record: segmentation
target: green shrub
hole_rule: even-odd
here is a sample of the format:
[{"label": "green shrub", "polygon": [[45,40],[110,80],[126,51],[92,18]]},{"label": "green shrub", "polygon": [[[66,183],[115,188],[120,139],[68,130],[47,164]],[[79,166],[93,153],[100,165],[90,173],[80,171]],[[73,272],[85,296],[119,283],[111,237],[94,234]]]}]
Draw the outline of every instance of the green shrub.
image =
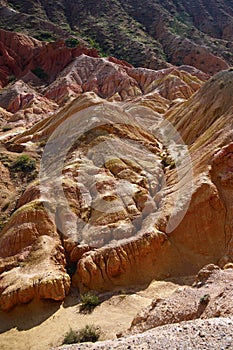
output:
[{"label": "green shrub", "polygon": [[63,344],[70,344],[88,342],[95,342],[99,340],[101,334],[101,330],[99,326],[90,325],[86,325],[85,327],[77,331],[74,331],[72,328],[65,336],[63,342]]},{"label": "green shrub", "polygon": [[28,155],[24,154],[24,155],[19,156],[12,164],[10,167],[12,171],[17,172],[22,172],[29,173],[36,169],[36,164],[35,160],[31,159]]},{"label": "green shrub", "polygon": [[200,304],[204,304],[205,305],[209,303],[210,299],[210,295],[208,294],[203,295],[200,299]]},{"label": "green shrub", "polygon": [[2,131],[4,132],[8,131],[12,129],[12,127],[8,125],[6,125],[2,127]]},{"label": "green shrub", "polygon": [[71,330],[67,332],[64,338],[63,343],[64,344],[73,344],[78,342],[77,335],[77,331],[72,330],[74,329],[69,329]]},{"label": "green shrub", "polygon": [[54,37],[53,34],[49,33],[51,32],[45,31],[41,31],[37,33],[33,36],[37,39],[43,41],[54,41]]},{"label": "green shrub", "polygon": [[73,39],[72,37],[67,39],[66,38],[65,43],[68,48],[74,48],[78,46],[79,44],[79,43],[78,39],[74,38]]},{"label": "green shrub", "polygon": [[93,311],[94,308],[100,304],[100,302],[99,297],[95,295],[90,293],[87,293],[81,296],[81,304],[80,311],[85,312],[89,312]]}]

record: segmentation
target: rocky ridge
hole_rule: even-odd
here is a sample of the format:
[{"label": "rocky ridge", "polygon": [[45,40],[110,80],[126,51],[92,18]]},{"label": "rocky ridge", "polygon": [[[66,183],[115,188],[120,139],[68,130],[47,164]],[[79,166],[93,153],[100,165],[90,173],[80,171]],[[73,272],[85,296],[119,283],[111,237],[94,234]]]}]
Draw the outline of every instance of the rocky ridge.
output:
[{"label": "rocky ridge", "polygon": [[[13,214],[3,229],[1,237],[1,308],[7,310],[18,303],[27,302],[36,297],[58,299],[64,299],[69,290],[70,278],[66,272],[73,268],[72,283],[82,291],[92,289],[100,291],[111,290],[122,286],[148,282],[153,278],[191,274],[210,261],[222,265],[232,260],[231,228],[231,200],[229,196],[231,185],[231,149],[232,133],[230,122],[232,108],[230,95],[232,80],[232,70],[220,73],[206,83],[208,75],[190,66],[172,67],[158,71],[133,67],[117,59],[92,57],[82,54],[65,67],[53,81],[43,89],[39,85],[31,87],[26,82],[18,81],[7,86],[1,96],[2,106],[7,110],[1,126],[10,125],[12,130],[2,133],[2,155],[9,157],[2,164],[5,176],[10,186],[22,187],[22,179],[12,177],[10,162],[17,157],[14,152],[28,152],[39,161],[47,139],[52,145],[54,133],[60,140],[60,150],[67,147],[66,139],[77,139],[65,156],[62,174],[57,176],[57,163],[63,153],[53,153],[53,163],[43,160],[46,171],[45,188],[41,188],[44,175],[30,184],[23,182],[24,192],[20,197],[18,189],[11,200],[16,203]],[[190,148],[193,170],[193,176],[187,169],[191,164],[181,159],[186,156],[184,145],[178,144],[178,152],[167,143],[161,131],[167,128],[166,120],[171,121]],[[54,200],[53,186],[54,178],[61,178],[65,198]],[[186,206],[188,208],[182,221],[170,233],[168,225],[172,225]],[[35,260],[35,274],[27,274],[28,269]],[[191,198],[189,189],[190,177],[194,176]],[[63,140],[64,129],[64,124],[70,137]],[[170,138],[174,140],[173,129],[169,128]],[[67,211],[66,199],[73,210]],[[41,258],[34,260],[35,251]],[[180,171],[182,175],[182,181],[177,180]],[[21,277],[13,284],[16,274]],[[27,118],[30,110],[33,119]],[[10,206],[3,214],[10,213]],[[110,213],[105,211],[110,204]],[[211,102],[215,95],[215,104]],[[57,286],[51,289],[51,284]],[[40,265],[45,267],[39,270]]]},{"label": "rocky ridge", "polygon": [[[107,58],[97,57],[96,52],[80,47],[73,49],[66,47],[65,43],[42,43],[25,35],[1,31],[1,40],[4,48],[2,66],[7,74],[14,73],[21,79],[9,84],[3,75],[2,85],[6,85],[1,92],[1,167],[4,181],[1,185],[2,190],[1,277],[0,308],[7,310],[19,303],[27,302],[35,298],[64,299],[69,290],[70,280],[67,271],[73,270],[72,283],[82,291],[90,289],[100,291],[111,290],[122,286],[148,282],[152,279],[196,273],[206,263],[217,263],[221,266],[232,260],[231,186],[232,164],[232,131],[231,125],[232,103],[232,69],[221,72],[208,81],[209,75],[191,66],[170,67],[156,71],[144,68],[136,68],[125,62],[111,57]],[[40,173],[40,180],[21,173],[17,174],[13,171],[12,165],[21,152],[29,154],[37,163],[37,171],[41,162],[47,173]],[[54,179],[60,179],[65,197],[57,197]],[[38,57],[43,57],[40,68],[45,75],[35,78],[35,67]],[[35,265],[34,273],[28,274],[28,268],[34,260]],[[64,166],[60,174],[58,165],[63,155]],[[59,139],[60,144],[53,147],[54,135]],[[167,142],[167,134],[177,145]],[[177,129],[184,142],[177,139]],[[74,140],[70,147],[64,152],[70,140]],[[69,137],[63,138],[65,128]],[[13,284],[16,275],[21,277]],[[11,201],[6,200],[10,191]],[[185,144],[189,145],[189,155]],[[188,171],[192,163],[192,172]],[[67,210],[67,203],[72,210]]]},{"label": "rocky ridge", "polygon": [[184,0],[178,2],[170,0],[166,1],[156,1],[146,0],[142,5],[140,1],[122,0],[111,2],[106,0],[96,5],[91,0],[83,1],[61,0],[52,2],[24,0],[19,4],[17,0],[1,1],[0,18],[1,27],[9,30],[20,31],[31,35],[40,40],[51,41],[60,38],[67,38],[71,36],[80,42],[99,49],[103,54],[115,56],[125,60],[136,66],[141,66],[153,69],[166,68],[169,64],[180,65],[185,64],[194,66],[208,73],[213,74],[233,64],[232,50],[233,22],[233,5],[231,0],[210,1],[207,5],[206,1],[198,0],[189,4]]}]

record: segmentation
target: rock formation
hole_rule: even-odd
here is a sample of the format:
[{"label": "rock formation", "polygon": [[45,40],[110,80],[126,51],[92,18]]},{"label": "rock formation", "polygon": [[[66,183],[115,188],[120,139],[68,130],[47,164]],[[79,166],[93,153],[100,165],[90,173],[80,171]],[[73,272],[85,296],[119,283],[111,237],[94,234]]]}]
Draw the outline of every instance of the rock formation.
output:
[{"label": "rock formation", "polygon": [[[64,40],[58,40],[60,41],[50,43],[42,42],[26,35],[12,32],[1,29],[0,32],[0,81],[1,87],[3,87],[16,78],[22,78],[30,81],[33,83],[38,82],[38,78],[42,80],[54,80],[56,77],[74,58],[84,53],[94,57],[98,57],[98,52],[94,49],[89,49],[81,45],[74,48],[67,47]],[[27,75],[31,72],[35,73],[32,75]]]},{"label": "rock formation", "polygon": [[222,347],[227,348],[232,348],[232,335],[231,331],[232,325],[232,290],[233,264],[226,266],[226,270],[222,270],[217,266],[210,264],[200,270],[192,287],[184,286],[177,288],[170,297],[154,299],[150,305],[138,313],[134,319],[130,328],[126,334],[122,335],[118,335],[118,339],[98,342],[94,344],[89,342],[84,344],[73,344],[72,347],[64,345],[53,349],[65,350],[72,348],[72,350],[81,349],[85,350],[90,349],[97,349],[101,350],[114,349],[125,349],[129,348],[138,349],[147,349],[156,350],[169,348],[178,349],[184,348],[197,349],[207,348],[217,349]]},{"label": "rock formation", "polygon": [[208,319],[216,317],[227,317],[232,314],[233,310],[232,299],[232,280],[233,272],[232,268],[222,270],[217,266],[211,264],[206,266],[201,270],[199,272],[193,287],[184,287],[178,288],[168,299],[155,299],[148,308],[143,310],[135,317],[129,330],[129,333],[134,334],[142,332],[162,325],[176,323],[183,321],[193,320],[199,318],[204,319]]},{"label": "rock formation", "polygon": [[[185,65],[179,67],[171,66],[159,70],[136,68],[125,62],[112,57],[106,58],[98,57],[96,51],[82,47],[70,48],[62,40],[55,43],[42,43],[25,35],[2,31],[0,37],[4,48],[2,66],[8,76],[13,72],[18,79],[7,84],[8,80],[2,80],[3,88],[0,95],[1,113],[0,125],[2,189],[0,251],[1,264],[0,287],[0,307],[5,310],[36,298],[64,299],[69,290],[70,280],[67,271],[73,270],[71,281],[81,292],[89,290],[104,291],[142,283],[147,283],[154,278],[194,274],[206,264],[213,263],[222,266],[232,261],[232,129],[231,125],[233,72],[230,68],[212,77],[199,69]],[[31,161],[36,163],[32,170],[14,166],[16,161]]]}]

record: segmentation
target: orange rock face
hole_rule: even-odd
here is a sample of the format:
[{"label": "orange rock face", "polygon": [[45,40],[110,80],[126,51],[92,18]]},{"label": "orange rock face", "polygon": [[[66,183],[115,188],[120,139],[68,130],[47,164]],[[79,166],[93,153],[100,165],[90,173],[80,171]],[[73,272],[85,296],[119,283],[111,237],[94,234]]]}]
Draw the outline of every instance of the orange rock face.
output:
[{"label": "orange rock face", "polygon": [[[35,298],[64,299],[69,290],[70,278],[67,272],[76,267],[71,281],[81,292],[89,290],[106,291],[150,281],[155,278],[193,274],[206,264],[213,263],[221,266],[232,261],[232,130],[231,126],[232,110],[232,70],[221,72],[207,82],[209,75],[191,66],[171,67],[157,71],[143,68],[135,68],[124,62],[113,58],[98,58],[95,51],[89,51],[83,48],[69,49],[61,42],[46,44],[12,34],[19,46],[21,61],[13,53],[16,48],[11,41],[3,47],[14,60],[23,79],[7,85],[1,92],[0,170],[4,181],[1,186],[4,202],[1,208],[9,217],[0,235],[0,308],[7,310],[19,303],[25,303]],[[28,173],[12,168],[12,162],[22,150],[37,161],[38,177],[32,181]],[[39,63],[45,73],[51,72],[46,88],[30,71]],[[6,197],[12,192],[14,205],[7,209]],[[30,44],[27,61],[23,47]],[[4,43],[8,34],[4,32],[1,37]],[[8,74],[13,68],[8,61]],[[15,196],[22,191],[17,201]]]},{"label": "orange rock face", "polygon": [[0,282],[0,289],[1,293],[0,300],[0,308],[3,310],[8,310],[19,303],[26,303],[30,301],[35,297],[45,299],[63,300],[69,290],[70,280],[65,270],[65,266],[66,262],[62,245],[53,223],[49,219],[44,212],[40,203],[32,202],[18,209],[1,234],[1,250],[0,254],[1,258],[0,264],[2,272]]}]

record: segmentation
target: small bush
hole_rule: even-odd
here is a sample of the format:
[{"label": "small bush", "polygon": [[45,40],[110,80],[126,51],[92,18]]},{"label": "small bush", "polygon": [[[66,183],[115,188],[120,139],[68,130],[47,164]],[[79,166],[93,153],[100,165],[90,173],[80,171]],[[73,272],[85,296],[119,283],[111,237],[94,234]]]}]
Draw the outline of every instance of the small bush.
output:
[{"label": "small bush", "polygon": [[210,295],[208,294],[206,294],[200,298],[200,304],[204,304],[205,305],[206,303],[207,305],[210,300]]},{"label": "small bush", "polygon": [[85,312],[89,312],[93,311],[94,308],[100,304],[100,302],[99,297],[90,293],[87,293],[81,296],[81,304],[80,311]]},{"label": "small bush", "polygon": [[46,144],[46,140],[42,140],[39,144],[39,147],[44,147]]},{"label": "small bush", "polygon": [[54,39],[54,38],[53,34],[47,31],[41,31],[37,33],[33,36],[37,39],[43,41],[53,41]]},{"label": "small bush", "polygon": [[72,329],[70,329],[70,331],[66,333],[65,338],[64,336],[63,344],[73,344],[78,342],[77,333],[77,332]]},{"label": "small bush", "polygon": [[2,131],[4,132],[9,131],[13,128],[12,127],[8,125],[6,125],[2,127]]},{"label": "small bush", "polygon": [[35,160],[31,159],[27,154],[19,156],[15,161],[14,161],[10,167],[12,171],[20,172],[29,173],[36,169],[36,164]]},{"label": "small bush", "polygon": [[70,330],[65,336],[63,342],[63,344],[71,344],[78,343],[91,342],[95,342],[99,340],[101,334],[101,330],[99,326],[90,325],[86,325],[85,327],[77,331],[75,331],[71,329]]},{"label": "small bush", "polygon": [[79,45],[79,41],[75,38],[71,38],[73,37],[67,39],[66,38],[65,43],[68,48],[74,48],[78,46]]}]

